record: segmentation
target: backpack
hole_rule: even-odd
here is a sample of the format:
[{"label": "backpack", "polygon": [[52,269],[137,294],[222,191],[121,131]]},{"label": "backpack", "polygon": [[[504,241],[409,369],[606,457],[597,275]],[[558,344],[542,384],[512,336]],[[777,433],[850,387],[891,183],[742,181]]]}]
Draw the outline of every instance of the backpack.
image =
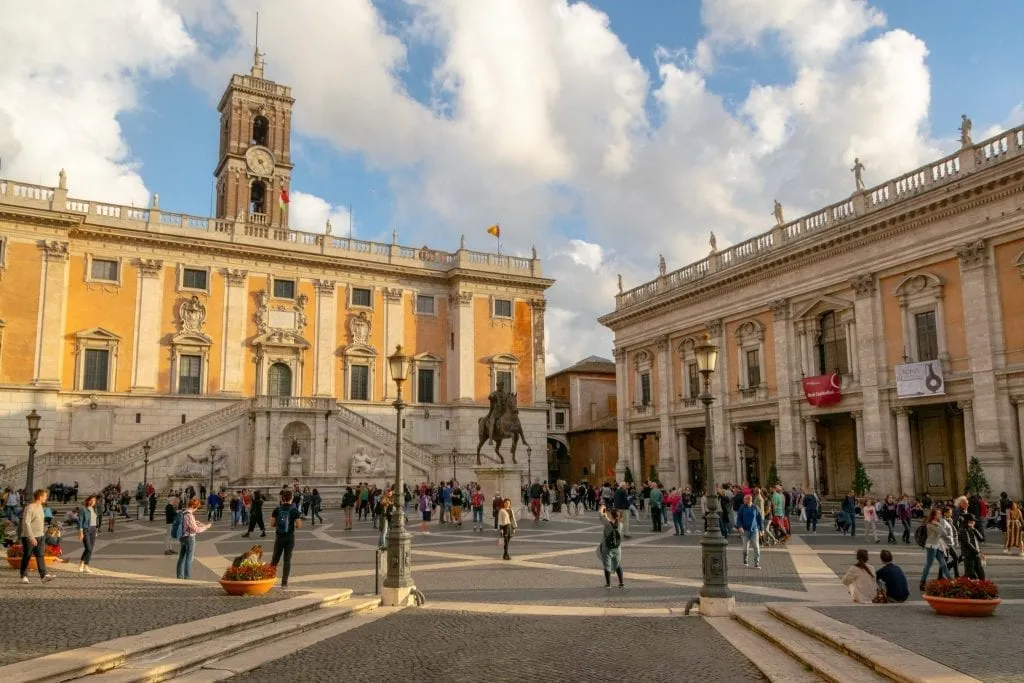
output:
[{"label": "backpack", "polygon": [[183,516],[180,511],[175,517],[171,527],[171,537],[174,539],[180,539],[182,535],[183,521]]},{"label": "backpack", "polygon": [[616,549],[620,547],[621,543],[621,534],[617,526],[612,526],[605,534],[604,542],[607,549]]},{"label": "backpack", "polygon": [[288,507],[278,506],[274,514],[276,521],[276,531],[280,534],[287,534],[292,532],[292,520],[290,512],[294,508]]},{"label": "backpack", "polygon": [[924,549],[927,539],[927,525],[922,523],[917,529],[914,534],[915,540],[918,546]]}]

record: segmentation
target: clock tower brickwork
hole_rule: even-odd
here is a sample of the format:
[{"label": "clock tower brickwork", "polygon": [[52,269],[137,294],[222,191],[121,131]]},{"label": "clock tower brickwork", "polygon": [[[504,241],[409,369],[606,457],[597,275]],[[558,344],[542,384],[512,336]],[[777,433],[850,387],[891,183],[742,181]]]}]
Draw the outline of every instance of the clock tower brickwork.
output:
[{"label": "clock tower brickwork", "polygon": [[282,210],[280,200],[282,191],[290,188],[291,161],[290,156],[290,137],[293,100],[290,88],[264,78],[262,56],[257,52],[249,75],[234,74],[217,108],[221,115],[220,128],[219,161],[214,172],[216,179],[216,217],[222,219],[243,218],[250,224],[283,227],[288,225],[287,208]]}]

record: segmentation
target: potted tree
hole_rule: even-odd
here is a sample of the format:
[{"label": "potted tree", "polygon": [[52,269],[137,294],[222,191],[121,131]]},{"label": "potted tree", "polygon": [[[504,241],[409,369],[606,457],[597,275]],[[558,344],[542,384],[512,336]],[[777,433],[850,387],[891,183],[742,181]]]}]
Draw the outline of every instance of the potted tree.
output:
[{"label": "potted tree", "polygon": [[270,591],[276,581],[276,567],[259,561],[247,560],[236,566],[228,567],[219,583],[229,595],[262,595]]},{"label": "potted tree", "polygon": [[992,581],[971,579],[966,577],[961,577],[956,579],[940,579],[928,581],[925,587],[924,598],[938,614],[949,616],[962,616],[973,617],[990,616],[1001,602],[997,586]]}]

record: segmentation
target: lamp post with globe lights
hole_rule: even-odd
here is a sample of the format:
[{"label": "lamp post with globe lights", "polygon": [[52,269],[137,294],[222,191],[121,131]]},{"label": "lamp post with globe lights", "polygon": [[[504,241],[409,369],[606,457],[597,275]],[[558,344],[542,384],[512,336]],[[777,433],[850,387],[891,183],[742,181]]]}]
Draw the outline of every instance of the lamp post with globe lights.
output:
[{"label": "lamp post with globe lights", "polygon": [[151,451],[151,444],[147,440],[142,447],[144,454],[144,470],[143,485],[146,486],[148,485],[148,473],[149,455]]},{"label": "lamp post with globe lights", "polygon": [[28,495],[32,495],[33,490],[36,449],[37,440],[41,429],[39,425],[42,417],[33,408],[30,413],[26,416],[30,440],[27,443],[29,450],[27,466],[25,491]]},{"label": "lamp post with globe lights", "polygon": [[[408,603],[410,593],[416,590],[412,581],[409,560],[411,549],[411,535],[405,527],[403,506],[397,503],[392,506],[392,518],[387,537],[387,569],[383,585],[384,593],[382,601],[384,605],[393,606],[404,605]],[[406,406],[402,397],[402,386],[408,375],[411,358],[403,352],[402,346],[398,344],[394,354],[388,357],[389,368],[397,389],[396,399],[392,405],[396,411],[395,481],[393,490],[395,496],[400,496],[403,488],[402,411]]]}]

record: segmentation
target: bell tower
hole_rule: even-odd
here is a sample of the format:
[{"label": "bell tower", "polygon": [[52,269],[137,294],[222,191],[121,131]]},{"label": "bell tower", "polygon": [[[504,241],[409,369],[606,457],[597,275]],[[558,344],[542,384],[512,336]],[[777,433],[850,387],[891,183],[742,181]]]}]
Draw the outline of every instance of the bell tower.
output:
[{"label": "bell tower", "polygon": [[290,157],[290,135],[293,100],[289,88],[264,78],[263,54],[256,47],[249,75],[234,74],[218,105],[220,116],[219,159],[214,173],[216,180],[216,218],[242,220],[249,224],[283,228],[288,226],[287,205],[282,200],[290,189],[291,162]]}]

